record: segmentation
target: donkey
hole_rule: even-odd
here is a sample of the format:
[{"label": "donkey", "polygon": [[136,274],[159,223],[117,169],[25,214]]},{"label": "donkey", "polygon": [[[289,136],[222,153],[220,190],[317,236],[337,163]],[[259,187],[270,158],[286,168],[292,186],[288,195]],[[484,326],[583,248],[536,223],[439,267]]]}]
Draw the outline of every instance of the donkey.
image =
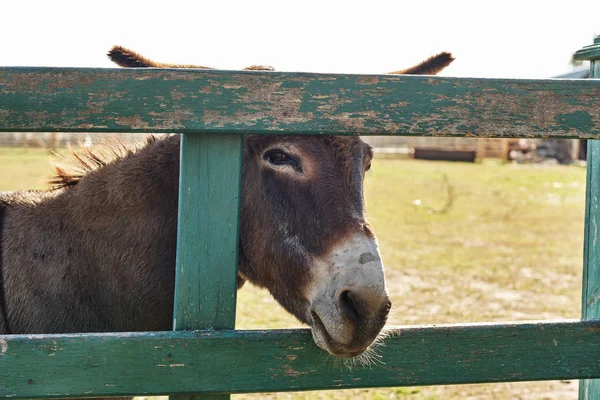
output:
[{"label": "donkey", "polygon": [[[174,288],[180,138],[176,134],[159,139],[151,137],[144,146],[134,149],[115,144],[106,151],[82,149],[72,155],[74,163],[71,168],[55,167],[52,188],[46,191],[23,191],[0,195],[0,334],[138,331],[171,330]],[[334,356],[354,357],[366,351],[385,325],[391,305],[385,286],[383,265],[374,233],[365,216],[363,181],[373,158],[373,150],[357,136],[274,136],[248,135],[244,142],[238,289],[247,281],[267,289],[286,310],[311,327],[314,343]],[[108,56],[118,64],[126,67],[207,68],[200,66],[156,63],[122,47],[113,47]],[[412,68],[394,72],[398,74],[435,74],[454,60],[449,53],[441,53]],[[249,70],[272,70],[263,66],[251,66]]]}]

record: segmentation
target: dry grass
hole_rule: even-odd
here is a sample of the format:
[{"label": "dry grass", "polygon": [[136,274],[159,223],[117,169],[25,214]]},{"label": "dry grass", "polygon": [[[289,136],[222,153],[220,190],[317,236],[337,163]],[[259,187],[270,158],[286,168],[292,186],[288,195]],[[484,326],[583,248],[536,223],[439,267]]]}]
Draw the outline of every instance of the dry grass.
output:
[{"label": "dry grass", "polygon": [[[379,238],[393,304],[390,324],[417,324],[578,318],[580,314],[580,297],[585,182],[585,169],[580,167],[507,165],[491,162],[476,164],[387,160],[377,160],[367,178],[366,194],[370,218]],[[546,382],[332,391],[239,396],[245,398],[339,399],[343,398],[374,399],[559,399],[576,398],[577,382]],[[282,310],[266,292],[247,285],[239,294],[237,326],[242,329],[296,327],[301,325]],[[0,150],[0,190],[38,188],[49,170],[48,157],[45,153]]]},{"label": "dry grass", "polygon": [[45,180],[50,177],[51,171],[51,161],[55,160],[58,158],[44,149],[34,148],[27,149],[21,148],[14,149],[0,147],[0,191],[35,189],[46,189]]}]

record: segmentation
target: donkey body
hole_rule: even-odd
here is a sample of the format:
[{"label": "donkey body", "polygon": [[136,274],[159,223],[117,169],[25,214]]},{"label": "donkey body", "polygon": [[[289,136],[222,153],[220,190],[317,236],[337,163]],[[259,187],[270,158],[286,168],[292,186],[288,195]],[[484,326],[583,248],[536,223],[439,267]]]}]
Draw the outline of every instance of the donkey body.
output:
[{"label": "donkey body", "polygon": [[[80,171],[70,171],[57,167],[53,190],[16,192],[0,196],[0,222],[0,273],[4,299],[0,295],[0,333],[54,333],[170,330],[172,326],[175,262],[179,158],[179,135],[172,135],[162,139],[152,139],[137,151],[112,148],[110,158],[90,151],[75,155]],[[364,216],[363,181],[373,155],[370,147],[358,137],[274,136],[246,136],[244,146],[238,287],[247,280],[268,289],[284,308],[311,327],[316,344],[333,355],[351,357],[363,353],[378,335],[385,323],[391,304],[386,293],[382,263],[374,234]],[[125,49],[115,47],[109,55],[118,64],[133,67],[183,67],[178,65],[157,64]],[[418,66],[398,73],[435,73],[453,60],[448,53],[443,53]]]}]

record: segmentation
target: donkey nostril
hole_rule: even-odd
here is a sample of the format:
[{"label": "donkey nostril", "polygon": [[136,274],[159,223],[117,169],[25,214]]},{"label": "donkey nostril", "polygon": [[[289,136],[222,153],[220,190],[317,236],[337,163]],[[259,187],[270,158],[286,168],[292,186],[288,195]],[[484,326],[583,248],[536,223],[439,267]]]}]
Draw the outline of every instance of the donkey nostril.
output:
[{"label": "donkey nostril", "polygon": [[354,300],[353,300],[351,292],[346,290],[341,293],[339,301],[340,302],[340,306],[343,312],[350,318],[355,321],[360,321],[361,317],[360,313]]}]

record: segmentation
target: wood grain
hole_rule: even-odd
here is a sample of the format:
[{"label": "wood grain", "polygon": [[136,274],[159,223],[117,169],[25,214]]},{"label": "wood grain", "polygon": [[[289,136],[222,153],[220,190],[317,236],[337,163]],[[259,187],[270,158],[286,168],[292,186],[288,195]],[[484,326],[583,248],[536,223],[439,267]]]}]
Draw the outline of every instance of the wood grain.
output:
[{"label": "wood grain", "polygon": [[26,335],[4,336],[0,342],[0,397],[11,398],[141,395],[306,390],[330,388],[350,388],[585,378],[600,378],[600,321],[573,321],[554,323],[486,324],[425,327],[408,327],[393,331],[378,352],[382,358],[370,367],[347,367],[315,346],[308,330],[178,332],[68,335]]},{"label": "wood grain", "polygon": [[405,135],[441,136],[594,138],[600,137],[600,82],[593,80],[508,80],[385,75],[346,75],[244,71],[240,72],[193,70],[23,68],[0,68],[0,131],[185,132],[266,133],[274,134]]},{"label": "wood grain", "polygon": [[[582,297],[582,319],[600,319],[600,245],[599,241],[600,235],[600,141],[591,139],[588,143],[586,184],[586,205],[584,235],[584,255]],[[581,400],[600,399],[600,380],[581,380],[579,390],[579,396]],[[600,77],[600,61],[592,61],[590,67],[590,74],[591,78]]]},{"label": "wood grain", "polygon": [[239,219],[242,153],[242,135],[183,135],[181,150],[178,238],[174,324],[174,329],[234,329],[237,285],[237,256],[239,236]]},{"label": "wood grain", "polygon": [[[173,325],[175,330],[220,329],[235,329],[238,245],[239,239],[239,219],[243,139],[241,135],[207,134],[195,135],[183,134],[181,145],[178,229],[174,321]],[[172,397],[173,400],[198,400],[202,399],[223,400],[230,397],[226,396]]]}]

